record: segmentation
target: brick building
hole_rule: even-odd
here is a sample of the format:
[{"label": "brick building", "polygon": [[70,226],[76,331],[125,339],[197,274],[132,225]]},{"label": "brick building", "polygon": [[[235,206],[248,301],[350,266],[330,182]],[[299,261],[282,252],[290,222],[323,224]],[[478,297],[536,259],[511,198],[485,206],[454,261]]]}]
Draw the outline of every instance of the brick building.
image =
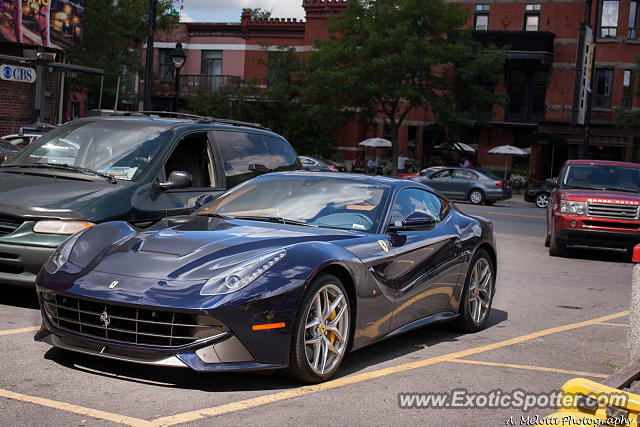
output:
[{"label": "brick building", "polygon": [[[633,80],[634,55],[640,53],[638,0],[601,0],[597,7],[595,2],[566,0],[484,1],[448,0],[470,10],[468,25],[477,41],[509,47],[502,80],[494,89],[509,96],[507,107],[494,108],[490,120],[477,123],[464,137],[462,143],[477,144],[477,159],[480,165],[499,168],[513,159],[486,154],[492,147],[509,144],[531,149],[531,158],[518,160],[522,164],[529,163],[534,177],[541,180],[556,173],[564,160],[581,156],[584,126],[575,123],[581,70],[575,70],[583,58],[578,56],[581,24],[590,15],[588,22],[597,24],[598,30],[589,157],[640,161],[640,142],[636,128],[616,125],[615,110],[637,110],[640,102],[636,94],[637,81]],[[155,45],[153,100],[155,108],[170,109],[173,95],[173,71],[169,54],[179,40],[187,52],[187,60],[181,72],[181,92],[194,87],[209,86],[213,91],[222,84],[239,84],[255,77],[268,81],[270,55],[277,55],[277,46],[291,46],[302,55],[311,50],[314,38],[327,38],[328,17],[346,9],[346,0],[302,0],[307,19],[302,22],[290,19],[255,20],[245,13],[240,23],[183,23],[171,32],[157,35]],[[422,163],[429,162],[422,150],[425,142],[431,143],[433,118],[427,109],[410,112],[399,133],[399,149]],[[363,153],[356,143],[370,136],[388,136],[388,129],[380,118],[374,129],[366,129],[354,123],[343,128],[336,148],[348,162]]]}]

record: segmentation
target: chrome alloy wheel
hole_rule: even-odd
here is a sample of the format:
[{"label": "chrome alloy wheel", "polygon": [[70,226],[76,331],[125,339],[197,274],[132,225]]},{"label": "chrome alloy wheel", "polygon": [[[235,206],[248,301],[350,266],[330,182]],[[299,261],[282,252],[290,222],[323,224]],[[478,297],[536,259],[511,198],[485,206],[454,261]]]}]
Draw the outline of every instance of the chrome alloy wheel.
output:
[{"label": "chrome alloy wheel", "polygon": [[493,290],[492,288],[493,284],[491,266],[486,258],[479,258],[473,268],[469,284],[468,291],[469,307],[471,318],[475,324],[480,324],[488,314],[490,308]]},{"label": "chrome alloy wheel", "polygon": [[476,190],[472,191],[469,197],[470,201],[474,204],[478,204],[482,203],[483,199],[483,195],[479,190]]},{"label": "chrome alloy wheel", "polygon": [[304,337],[304,347],[308,365],[314,373],[321,375],[328,373],[340,362],[346,351],[348,336],[350,315],[347,297],[337,285],[327,284],[316,292],[313,298],[305,317],[306,321]]},{"label": "chrome alloy wheel", "polygon": [[546,208],[549,202],[549,195],[546,193],[539,193],[536,197],[535,201],[536,205],[540,208]]}]

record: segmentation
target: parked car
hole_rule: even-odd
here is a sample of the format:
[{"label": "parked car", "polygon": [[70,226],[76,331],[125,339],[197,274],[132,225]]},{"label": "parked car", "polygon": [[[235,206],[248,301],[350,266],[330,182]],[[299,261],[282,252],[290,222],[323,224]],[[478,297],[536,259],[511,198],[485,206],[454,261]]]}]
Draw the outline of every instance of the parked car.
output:
[{"label": "parked car", "polygon": [[631,251],[635,245],[640,243],[640,164],[597,160],[568,160],[563,166],[558,177],[547,180],[548,185],[554,187],[547,210],[547,224],[545,244],[551,256],[560,256],[565,254],[567,246],[593,247]]},{"label": "parked car", "polygon": [[420,182],[433,188],[452,198],[467,200],[474,204],[492,204],[499,200],[503,200],[511,198],[512,192],[510,185],[504,180],[496,177],[486,172],[474,169],[459,167],[446,167],[424,176],[414,177],[410,179]]},{"label": "parked car", "polygon": [[56,126],[49,124],[39,122],[29,126],[21,126],[17,134],[11,134],[1,137],[6,140],[19,149],[23,148],[41,136],[47,131],[55,128]]},{"label": "parked car", "polygon": [[17,153],[19,149],[15,147],[10,143],[2,138],[0,138],[0,165]]},{"label": "parked car", "polygon": [[406,179],[410,179],[414,177],[426,176],[437,170],[444,168],[444,166],[432,166],[415,173],[405,173],[397,174],[396,176],[397,178]]},{"label": "parked car", "polygon": [[319,382],[334,376],[347,352],[422,326],[453,320],[462,331],[477,331],[485,325],[491,309],[497,268],[494,229],[489,221],[465,215],[444,198],[421,184],[389,178],[337,173],[287,172],[263,175],[234,188],[192,215],[167,218],[142,232],[123,221],[100,224],[75,234],[56,251],[38,275],[37,290],[41,305],[43,324],[35,339],[69,350],[133,362],[190,368],[197,371],[233,371],[284,369],[300,381]]},{"label": "parked car", "polygon": [[347,170],[342,166],[337,165],[337,163],[330,161],[309,156],[298,156],[298,157],[303,168],[308,171],[323,172],[344,172]]},{"label": "parked car", "polygon": [[550,196],[553,188],[546,185],[541,186],[528,189],[524,196],[524,199],[526,202],[535,203],[537,207],[542,208],[546,208],[549,202]]},{"label": "parked car", "polygon": [[0,284],[32,286],[36,275],[48,257],[67,237],[82,229],[104,221],[124,220],[136,227],[147,227],[166,216],[191,213],[208,198],[219,196],[227,189],[258,175],[272,171],[300,169],[296,154],[287,141],[280,136],[263,128],[239,122],[218,121],[204,118],[198,120],[116,116],[79,119],[47,133],[22,150],[0,168]]}]

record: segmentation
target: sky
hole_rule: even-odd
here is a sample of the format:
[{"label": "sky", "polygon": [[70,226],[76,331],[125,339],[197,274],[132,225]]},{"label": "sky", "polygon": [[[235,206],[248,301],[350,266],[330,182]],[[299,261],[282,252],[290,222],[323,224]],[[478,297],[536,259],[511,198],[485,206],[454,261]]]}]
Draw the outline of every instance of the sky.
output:
[{"label": "sky", "polygon": [[240,22],[241,13],[243,8],[260,8],[272,12],[272,17],[283,18],[291,18],[304,19],[304,11],[302,7],[303,0],[183,0],[183,8],[181,12],[181,21],[186,22]]}]

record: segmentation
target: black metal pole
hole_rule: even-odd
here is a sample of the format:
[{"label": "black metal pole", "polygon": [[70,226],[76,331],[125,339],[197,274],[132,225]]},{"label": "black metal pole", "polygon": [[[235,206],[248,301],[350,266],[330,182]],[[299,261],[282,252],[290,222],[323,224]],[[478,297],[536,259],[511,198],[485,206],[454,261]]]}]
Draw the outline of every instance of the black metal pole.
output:
[{"label": "black metal pole", "polygon": [[144,91],[143,110],[148,111],[152,110],[151,105],[151,97],[152,77],[154,54],[154,35],[156,18],[157,0],[150,0],[147,44],[145,68]]},{"label": "black metal pole", "polygon": [[595,0],[595,5],[594,22],[592,34],[592,46],[591,75],[590,78],[590,89],[587,93],[585,110],[584,129],[584,136],[582,154],[582,158],[586,159],[589,157],[588,153],[590,144],[591,118],[593,96],[592,95],[594,88],[594,82],[596,71],[596,50],[598,35],[598,24],[600,0]]},{"label": "black metal pole", "polygon": [[176,114],[178,112],[179,104],[179,88],[180,88],[179,84],[180,80],[179,81],[180,73],[180,68],[176,68],[175,71],[176,71],[175,80],[175,93],[174,106]]}]

